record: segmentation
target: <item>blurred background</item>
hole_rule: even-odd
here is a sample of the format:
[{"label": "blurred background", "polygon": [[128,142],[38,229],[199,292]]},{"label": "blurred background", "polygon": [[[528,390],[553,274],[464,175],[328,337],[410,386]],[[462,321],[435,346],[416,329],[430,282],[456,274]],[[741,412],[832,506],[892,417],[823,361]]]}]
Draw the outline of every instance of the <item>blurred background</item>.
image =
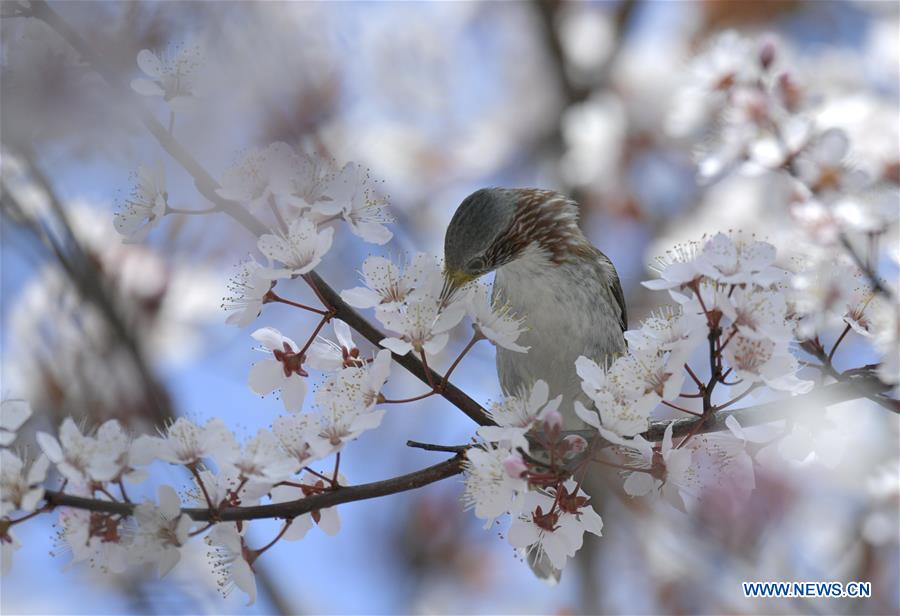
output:
[{"label": "blurred background", "polygon": [[[693,150],[702,134],[672,136],[669,117],[693,56],[725,29],[776,36],[803,82],[820,98],[819,121],[848,130],[861,166],[876,160],[897,165],[900,23],[894,2],[706,1],[369,3],[251,2],[59,2],[51,5],[127,87],[112,89],[58,33],[38,19],[12,16],[17,2],[3,2],[0,103],[4,190],[15,187],[15,208],[5,198],[2,222],[2,398],[27,397],[36,410],[17,444],[71,416],[90,427],[115,416],[136,431],[152,431],[171,417],[222,418],[240,434],[250,435],[282,412],[279,400],[254,396],[245,383],[254,355],[249,331],[226,326],[219,306],[235,264],[255,248],[254,238],[226,216],[167,216],[143,244],[125,244],[112,227],[113,213],[131,193],[139,164],[164,164],[170,205],[188,209],[209,207],[188,176],[147,133],[130,103],[129,80],[143,76],[134,59],[143,48],[165,55],[196,48],[195,101],[175,117],[174,135],[217,178],[249,149],[280,140],[320,156],[366,164],[393,206],[395,239],[385,247],[364,245],[344,229],[318,271],[338,290],[358,285],[357,269],[367,254],[442,253],[443,232],[456,206],[466,195],[483,186],[535,186],[563,191],[580,201],[583,229],[617,266],[628,300],[631,328],[667,298],[642,289],[651,259],[680,241],[720,230],[742,229],[791,249],[787,219],[774,202],[779,186],[769,178],[736,176],[710,185],[698,185]],[[535,580],[505,541],[461,509],[459,478],[398,496],[340,506],[343,531],[333,539],[314,529],[301,543],[280,543],[258,562],[260,598],[248,609],[240,592],[219,598],[201,540],[189,545],[179,566],[161,582],[148,570],[110,577],[83,566],[64,571],[67,557],[54,538],[53,515],[21,525],[13,572],[0,583],[0,612],[12,613],[797,613],[897,613],[900,608],[898,419],[869,402],[850,402],[828,409],[829,429],[841,433],[841,459],[815,459],[778,472],[757,469],[756,488],[743,512],[728,516],[711,501],[699,517],[621,496],[621,480],[595,505],[605,520],[605,533],[552,589]],[[346,449],[343,469],[350,483],[373,481],[439,462],[444,454],[407,449],[406,439],[451,444],[467,442],[475,426],[446,402],[432,399],[390,410],[383,425]],[[874,596],[867,600],[744,600],[741,580],[871,580]],[[499,396],[491,347],[483,343],[457,369],[453,380],[482,404]],[[316,322],[283,306],[269,305],[259,321],[301,340]],[[849,338],[836,362],[848,368],[876,360],[865,345]],[[423,386],[396,367],[389,392],[414,396]],[[281,296],[311,299],[301,282],[278,284]],[[169,110],[161,99],[143,99],[153,115],[167,124]],[[260,522],[250,531],[261,544],[277,526]],[[443,354],[444,369],[467,340],[458,339]],[[161,466],[175,484],[187,479]]]}]

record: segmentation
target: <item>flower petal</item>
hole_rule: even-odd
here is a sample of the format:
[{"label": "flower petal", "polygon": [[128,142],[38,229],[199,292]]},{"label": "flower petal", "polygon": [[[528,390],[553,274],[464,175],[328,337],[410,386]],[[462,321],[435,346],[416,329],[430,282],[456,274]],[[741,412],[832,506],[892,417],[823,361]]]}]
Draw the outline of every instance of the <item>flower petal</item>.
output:
[{"label": "flower petal", "polygon": [[261,395],[266,395],[277,389],[281,388],[285,380],[283,367],[280,362],[273,360],[262,360],[253,365],[248,376],[248,384],[252,391]]}]

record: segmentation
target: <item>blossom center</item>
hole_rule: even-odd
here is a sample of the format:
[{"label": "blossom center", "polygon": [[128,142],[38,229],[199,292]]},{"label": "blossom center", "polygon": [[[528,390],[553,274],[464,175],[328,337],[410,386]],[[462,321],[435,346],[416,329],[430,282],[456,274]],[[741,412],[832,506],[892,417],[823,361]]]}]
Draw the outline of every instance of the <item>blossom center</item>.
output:
[{"label": "blossom center", "polygon": [[276,360],[282,364],[285,377],[289,377],[294,373],[305,378],[309,374],[301,367],[305,359],[305,354],[295,352],[288,342],[283,342],[283,350],[276,349],[272,351]]}]

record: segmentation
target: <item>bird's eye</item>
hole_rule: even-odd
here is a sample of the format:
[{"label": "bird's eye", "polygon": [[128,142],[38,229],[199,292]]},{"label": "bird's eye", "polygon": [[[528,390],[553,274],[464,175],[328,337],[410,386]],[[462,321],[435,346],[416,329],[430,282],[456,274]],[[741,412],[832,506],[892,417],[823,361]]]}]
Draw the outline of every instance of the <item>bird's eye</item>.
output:
[{"label": "bird's eye", "polygon": [[467,269],[472,272],[481,272],[485,267],[485,263],[482,257],[475,257],[469,261],[467,265]]}]

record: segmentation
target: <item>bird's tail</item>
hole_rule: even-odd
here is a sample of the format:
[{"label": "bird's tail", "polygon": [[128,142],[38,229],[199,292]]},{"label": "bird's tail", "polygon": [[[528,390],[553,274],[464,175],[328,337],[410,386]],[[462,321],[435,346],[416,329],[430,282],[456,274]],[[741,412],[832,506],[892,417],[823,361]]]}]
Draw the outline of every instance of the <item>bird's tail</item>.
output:
[{"label": "bird's tail", "polygon": [[533,573],[537,577],[551,586],[555,586],[560,581],[562,572],[553,566],[548,556],[541,550],[533,550],[527,554],[527,561]]}]

